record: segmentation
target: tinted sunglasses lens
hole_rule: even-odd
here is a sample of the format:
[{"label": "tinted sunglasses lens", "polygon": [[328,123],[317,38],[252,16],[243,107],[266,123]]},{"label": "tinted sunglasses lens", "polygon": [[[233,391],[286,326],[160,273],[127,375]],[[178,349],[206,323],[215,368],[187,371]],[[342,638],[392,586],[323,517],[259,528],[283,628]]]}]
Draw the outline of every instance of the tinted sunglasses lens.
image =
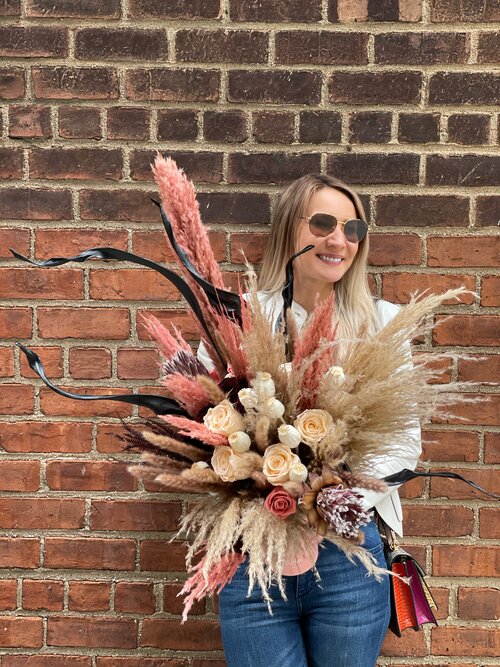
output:
[{"label": "tinted sunglasses lens", "polygon": [[354,243],[358,243],[362,241],[365,237],[367,232],[367,224],[363,220],[357,219],[351,219],[346,222],[344,226],[344,233],[347,240]]},{"label": "tinted sunglasses lens", "polygon": [[327,214],[315,214],[310,218],[309,223],[309,227],[312,234],[318,237],[325,237],[332,233],[337,225],[337,221],[335,217]]}]

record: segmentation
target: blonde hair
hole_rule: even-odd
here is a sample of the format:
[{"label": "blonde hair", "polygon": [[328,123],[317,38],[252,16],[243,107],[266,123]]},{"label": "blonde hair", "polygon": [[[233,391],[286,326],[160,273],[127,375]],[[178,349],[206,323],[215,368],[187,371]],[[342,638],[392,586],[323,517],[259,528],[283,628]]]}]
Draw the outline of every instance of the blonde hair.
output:
[{"label": "blonde hair", "polygon": [[[298,222],[305,212],[311,198],[316,191],[326,187],[337,189],[348,197],[354,205],[358,218],[367,221],[360,197],[344,182],[332,176],[312,172],[291,183],[283,192],[275,209],[259,276],[258,287],[260,291],[271,293],[282,290],[285,280],[285,269],[287,261],[298,250],[296,246]],[[340,280],[334,284],[336,303],[336,313],[335,318],[339,324],[338,339],[354,339],[365,326],[369,333],[374,333],[377,327],[377,316],[374,301],[369,289],[367,275],[367,260],[369,245],[368,234],[360,243],[352,265]]]}]

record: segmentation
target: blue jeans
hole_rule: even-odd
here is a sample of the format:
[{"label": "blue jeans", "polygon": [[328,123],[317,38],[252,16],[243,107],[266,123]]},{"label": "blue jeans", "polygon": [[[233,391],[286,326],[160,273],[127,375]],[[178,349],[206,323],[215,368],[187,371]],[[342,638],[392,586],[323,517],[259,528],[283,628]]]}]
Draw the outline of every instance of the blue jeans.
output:
[{"label": "blue jeans", "polygon": [[[233,579],[220,593],[219,600],[221,627],[227,667],[374,667],[388,626],[390,611],[389,580],[385,574],[379,582],[373,575],[368,575],[364,566],[358,562],[351,563],[340,550],[329,542],[323,542],[325,548],[320,548],[317,568],[322,580],[319,584],[311,570],[301,575],[284,577],[288,602],[282,599],[275,585],[270,592],[273,599],[271,616],[257,586],[248,597],[248,580],[245,563],[240,566]],[[365,546],[373,555],[380,566],[386,567],[381,541],[376,525],[372,522],[364,528]]]}]

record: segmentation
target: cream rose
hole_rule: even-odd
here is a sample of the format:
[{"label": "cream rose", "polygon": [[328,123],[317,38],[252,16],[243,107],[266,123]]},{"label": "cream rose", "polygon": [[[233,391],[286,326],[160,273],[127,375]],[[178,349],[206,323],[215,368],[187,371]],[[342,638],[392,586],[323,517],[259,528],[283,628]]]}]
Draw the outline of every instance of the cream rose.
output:
[{"label": "cream rose", "polygon": [[299,457],[291,451],[288,446],[281,444],[276,444],[268,447],[264,453],[264,460],[263,473],[272,485],[279,485],[288,481],[290,471],[296,464],[300,463]]},{"label": "cream rose", "polygon": [[235,432],[244,430],[244,421],[242,416],[232,405],[229,401],[226,399],[214,407],[209,409],[203,419],[205,426],[212,432],[227,436]]},{"label": "cream rose", "polygon": [[295,427],[301,435],[301,441],[309,445],[316,445],[323,439],[333,424],[333,420],[330,414],[324,410],[318,409],[306,410],[298,415],[294,422]]},{"label": "cream rose", "polygon": [[221,479],[223,482],[231,482],[236,480],[235,472],[231,462],[231,458],[233,454],[233,450],[227,446],[217,446],[211,459],[212,468]]}]

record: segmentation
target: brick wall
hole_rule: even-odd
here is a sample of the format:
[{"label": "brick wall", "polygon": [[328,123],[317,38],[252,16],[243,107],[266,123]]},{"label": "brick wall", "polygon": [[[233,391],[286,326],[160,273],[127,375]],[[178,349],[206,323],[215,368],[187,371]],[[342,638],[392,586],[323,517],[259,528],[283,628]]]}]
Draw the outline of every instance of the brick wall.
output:
[{"label": "brick wall", "polygon": [[[204,217],[230,284],[241,267],[241,248],[251,261],[259,262],[272,207],[282,185],[308,171],[326,169],[358,187],[372,220],[371,276],[376,294],[403,304],[414,289],[440,290],[463,283],[479,295],[441,309],[452,316],[422,347],[450,351],[443,368],[447,378],[493,382],[499,378],[499,200],[493,193],[499,174],[496,62],[499,54],[498,6],[490,0],[101,0],[0,0],[0,339],[0,489],[0,666],[32,665],[36,667],[221,667],[223,663],[213,603],[198,605],[188,624],[179,626],[179,581],[183,576],[183,544],[169,541],[185,499],[138,485],[125,471],[127,459],[114,435],[120,431],[119,419],[135,415],[127,405],[70,402],[39,386],[13,344],[18,339],[42,352],[49,376],[63,385],[101,392],[154,387],[158,377],[155,354],[140,325],[140,314],[147,310],[178,324],[194,339],[196,331],[175,290],[145,271],[96,262],[47,271],[29,268],[10,258],[9,246],[38,259],[75,253],[91,246],[109,245],[170,262],[156,213],[147,196],[154,191],[149,164],[156,148],[172,155],[196,182]],[[480,666],[493,664],[499,652],[498,601],[499,524],[496,503],[462,485],[435,480],[409,484],[405,490],[406,542],[427,568],[439,605],[440,627],[387,639],[380,665]],[[462,411],[468,420],[433,424],[425,429],[425,457],[433,468],[453,468],[499,492],[499,394],[489,386],[481,388],[491,399]],[[471,358],[456,361],[453,352],[466,352]]]}]

